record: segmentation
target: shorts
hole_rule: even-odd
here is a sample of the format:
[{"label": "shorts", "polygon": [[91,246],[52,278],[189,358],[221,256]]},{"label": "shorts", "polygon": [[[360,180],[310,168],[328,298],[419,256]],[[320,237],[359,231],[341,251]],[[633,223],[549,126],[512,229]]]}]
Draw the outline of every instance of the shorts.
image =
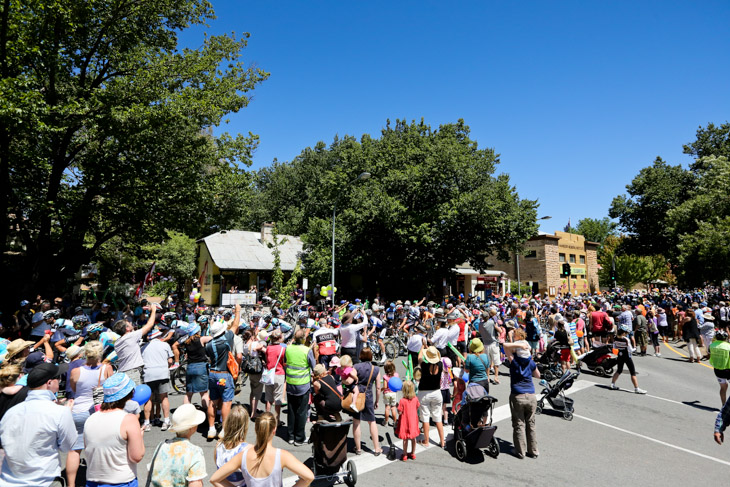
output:
[{"label": "shorts", "polygon": [[486,352],[489,359],[490,366],[500,366],[502,362],[501,363],[500,348],[499,343],[496,341],[486,346]]},{"label": "shorts", "polygon": [[560,360],[563,362],[569,362],[571,357],[571,350],[572,349],[569,348],[565,349],[561,349],[560,352]]},{"label": "shorts", "polygon": [[235,395],[235,384],[230,373],[210,370],[208,378],[208,384],[210,399],[214,401],[222,399],[225,402],[232,402]]},{"label": "shorts", "polygon": [[385,339],[387,335],[388,329],[384,327],[385,328],[382,328],[378,335],[380,339]]},{"label": "shorts", "polygon": [[266,384],[264,387],[266,399],[266,403],[272,403],[279,406],[283,405],[283,398],[285,386],[285,375],[275,375],[275,383],[271,385]]},{"label": "shorts", "polygon": [[153,396],[161,394],[168,394],[172,393],[172,389],[171,384],[169,379],[163,379],[147,382],[145,383],[150,387],[152,395]]},{"label": "shorts", "polygon": [[72,415],[78,436],[71,449],[78,451],[84,449],[84,441],[83,437],[84,427],[85,422],[90,416],[90,411],[79,411],[77,412],[72,412]]},{"label": "shorts", "polygon": [[532,350],[534,351],[538,350],[539,343],[539,339],[538,341],[528,341],[529,344]]},{"label": "shorts", "polygon": [[727,384],[730,379],[730,369],[714,369],[714,372],[719,384]]},{"label": "shorts", "polygon": [[432,419],[436,423],[442,423],[442,413],[443,399],[440,388],[439,390],[427,391],[419,391],[417,395],[420,403],[419,410],[419,417],[420,421],[425,423]]},{"label": "shorts", "polygon": [[250,395],[256,399],[256,401],[260,399],[263,393],[264,389],[264,384],[260,382],[262,375],[260,372],[259,374],[249,374],[248,377],[251,390]]},{"label": "shorts", "polygon": [[637,345],[639,348],[643,348],[647,346],[648,339],[647,331],[643,330],[637,330],[636,334],[635,335]]},{"label": "shorts", "polygon": [[607,331],[603,329],[599,329],[601,330],[596,330],[592,331],[592,335],[595,337],[606,337],[607,335]]},{"label": "shorts", "polygon": [[143,380],[144,375],[142,366],[127,370],[123,371],[136,385],[140,385],[144,383]]},{"label": "shorts", "polygon": [[92,481],[87,480],[86,487],[139,487],[138,479],[131,480],[133,481],[117,484],[104,483]]},{"label": "shorts", "polygon": [[441,389],[442,400],[442,404],[446,405],[451,403],[451,394],[449,389]]},{"label": "shorts", "polygon": [[466,356],[467,352],[467,345],[466,341],[458,341],[456,345],[457,350],[463,355]]},{"label": "shorts", "polygon": [[384,404],[386,407],[391,406],[396,407],[397,405],[397,394],[398,393],[390,391],[392,392],[385,392],[384,395]]},{"label": "shorts", "polygon": [[186,393],[203,393],[209,391],[208,376],[208,364],[203,362],[197,363],[188,363],[186,369]]}]

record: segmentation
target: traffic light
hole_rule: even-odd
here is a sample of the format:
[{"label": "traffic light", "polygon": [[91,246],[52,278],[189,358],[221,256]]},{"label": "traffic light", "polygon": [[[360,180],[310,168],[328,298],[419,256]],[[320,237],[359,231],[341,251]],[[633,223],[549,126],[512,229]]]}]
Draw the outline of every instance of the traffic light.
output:
[{"label": "traffic light", "polygon": [[569,263],[564,263],[562,266],[562,274],[560,274],[564,277],[567,277],[571,275],[571,268]]},{"label": "traffic light", "polygon": [[616,273],[615,269],[610,269],[609,273],[609,277],[611,284],[615,284],[616,278]]}]

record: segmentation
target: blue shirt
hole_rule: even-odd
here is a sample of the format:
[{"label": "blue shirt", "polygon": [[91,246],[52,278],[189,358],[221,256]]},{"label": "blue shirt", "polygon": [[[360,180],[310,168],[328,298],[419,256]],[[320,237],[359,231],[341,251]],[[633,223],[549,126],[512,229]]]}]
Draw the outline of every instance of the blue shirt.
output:
[{"label": "blue shirt", "polygon": [[533,371],[535,370],[536,366],[535,362],[529,357],[523,358],[515,355],[510,364],[511,390],[511,394],[534,394],[535,392],[534,384],[532,378]]},{"label": "blue shirt", "polygon": [[0,486],[35,487],[49,484],[61,474],[60,451],[66,452],[71,450],[78,436],[70,409],[54,403],[55,395],[49,390],[30,390],[25,401],[9,409],[0,423],[0,436],[6,455],[4,459],[0,476]]},{"label": "blue shirt", "polygon": [[465,369],[468,369],[469,373],[469,382],[477,382],[489,379],[488,378],[487,373],[487,368],[490,362],[488,356],[483,353],[478,356],[474,354],[469,354],[466,359],[465,364]]}]

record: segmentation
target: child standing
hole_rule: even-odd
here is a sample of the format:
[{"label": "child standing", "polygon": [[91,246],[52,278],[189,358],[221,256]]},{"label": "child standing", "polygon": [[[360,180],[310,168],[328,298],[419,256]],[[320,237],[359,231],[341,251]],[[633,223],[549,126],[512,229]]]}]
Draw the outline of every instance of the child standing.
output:
[{"label": "child standing", "polygon": [[[408,458],[415,460],[415,454],[416,440],[420,433],[418,414],[418,410],[420,403],[415,392],[415,386],[411,380],[404,381],[402,390],[403,396],[399,403],[397,408],[400,415],[400,420],[397,424],[395,433],[397,437],[403,439],[403,452],[401,460],[405,462]],[[408,446],[409,440],[411,445],[411,454],[408,453]]]},{"label": "child standing", "polygon": [[[235,404],[231,409],[224,423],[223,428],[224,434],[222,438],[218,443],[214,452],[214,460],[217,468],[221,467],[248,445],[245,441],[247,435],[250,418],[247,410],[241,404]],[[241,487],[245,486],[245,481],[241,472],[237,471],[225,478],[233,487]]]},{"label": "child standing", "polygon": [[398,418],[397,405],[397,393],[389,389],[389,380],[394,377],[399,377],[399,375],[396,371],[395,365],[392,360],[388,360],[384,365],[384,369],[385,375],[384,374],[381,390],[383,394],[385,407],[384,424],[385,426],[389,426],[389,418],[391,413],[392,413],[394,425],[396,423]]},{"label": "child standing", "polygon": [[355,412],[359,412],[356,404],[359,391],[357,386],[358,380],[356,369],[354,369],[352,360],[349,355],[343,355],[340,359],[340,367],[337,368],[336,371],[342,381],[343,395],[344,396],[351,392],[353,394],[351,407],[350,409]]},{"label": "child standing", "polygon": [[443,400],[442,405],[442,417],[444,418],[444,422],[448,424],[449,417],[447,413],[447,407],[451,402],[451,387],[453,382],[452,377],[452,364],[451,359],[447,357],[442,357],[443,368],[440,383],[440,388]]}]

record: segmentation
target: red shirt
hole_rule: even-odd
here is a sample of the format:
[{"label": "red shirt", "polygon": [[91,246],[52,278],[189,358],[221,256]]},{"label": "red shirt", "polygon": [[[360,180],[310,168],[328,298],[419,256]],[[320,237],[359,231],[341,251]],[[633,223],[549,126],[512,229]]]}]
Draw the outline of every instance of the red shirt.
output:
[{"label": "red shirt", "polygon": [[[268,369],[272,368],[277,361],[277,357],[279,359],[276,367],[275,374],[278,375],[285,375],[283,363],[285,359],[285,353],[283,345],[275,344],[277,345],[268,345],[266,352],[266,368]],[[278,357],[281,352],[281,358]]]}]

